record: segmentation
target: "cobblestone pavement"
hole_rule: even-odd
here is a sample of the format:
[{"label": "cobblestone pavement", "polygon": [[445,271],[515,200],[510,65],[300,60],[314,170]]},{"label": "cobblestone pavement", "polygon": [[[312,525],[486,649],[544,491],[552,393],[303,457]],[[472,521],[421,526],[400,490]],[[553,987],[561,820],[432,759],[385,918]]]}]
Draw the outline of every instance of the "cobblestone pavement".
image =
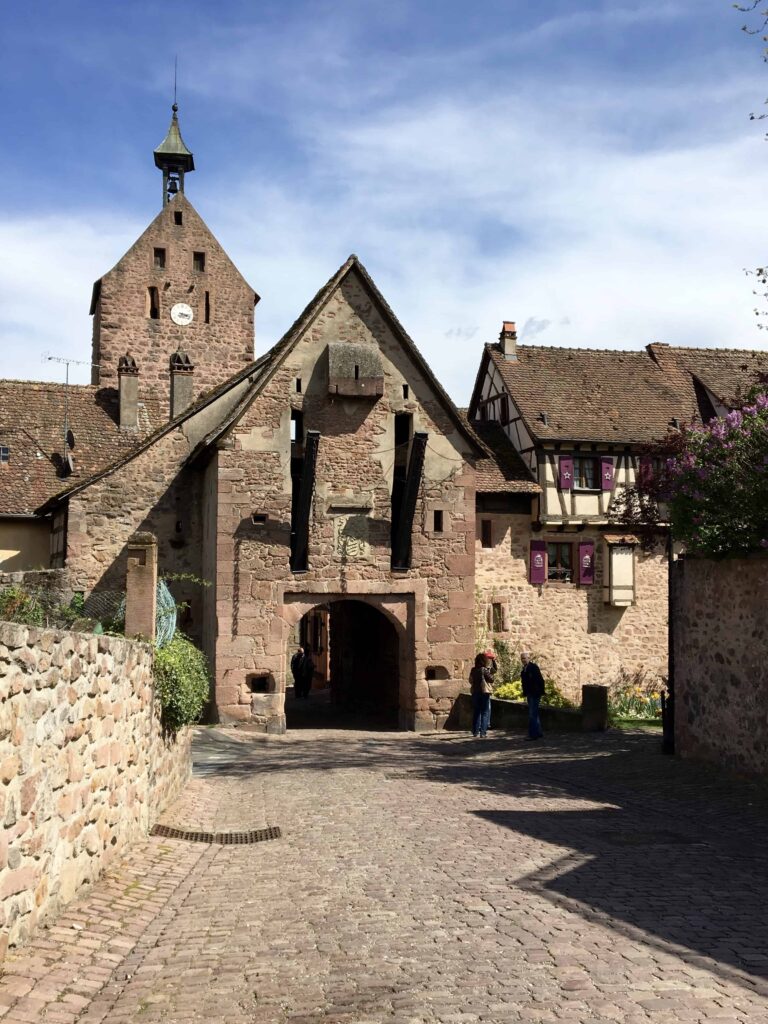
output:
[{"label": "cobblestone pavement", "polygon": [[27,947],[10,953],[0,985],[1,1022],[219,1022],[229,1024],[407,1024],[483,1022],[660,1022],[768,1022],[767,799],[764,789],[659,755],[656,735],[551,736],[538,745],[514,736],[476,741],[454,734],[436,736],[309,730],[273,738],[217,729],[198,731],[195,777],[165,822],[213,830],[281,826],[282,839],[237,847],[150,838]]}]

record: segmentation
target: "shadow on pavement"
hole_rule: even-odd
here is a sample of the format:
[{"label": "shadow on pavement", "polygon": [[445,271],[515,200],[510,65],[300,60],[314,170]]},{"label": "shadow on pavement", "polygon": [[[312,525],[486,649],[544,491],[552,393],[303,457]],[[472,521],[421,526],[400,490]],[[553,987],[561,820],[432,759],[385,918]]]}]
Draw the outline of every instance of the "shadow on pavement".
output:
[{"label": "shadow on pavement", "polygon": [[[692,951],[691,962],[732,977],[734,971],[750,973],[755,980],[768,977],[768,794],[764,785],[660,754],[658,737],[637,733],[551,735],[544,744],[530,745],[514,734],[477,742],[461,734],[428,735],[340,732],[289,734],[283,737],[248,736],[230,740],[221,730],[200,730],[194,749],[197,775],[239,777],[275,772],[364,769],[377,770],[394,781],[432,781],[522,799],[591,801],[610,804],[614,808],[475,811],[478,816],[516,835],[530,836],[564,849],[552,870],[513,884],[537,890],[546,899],[567,901],[571,910],[606,916],[643,934]],[[751,983],[739,973],[739,983]]]}]

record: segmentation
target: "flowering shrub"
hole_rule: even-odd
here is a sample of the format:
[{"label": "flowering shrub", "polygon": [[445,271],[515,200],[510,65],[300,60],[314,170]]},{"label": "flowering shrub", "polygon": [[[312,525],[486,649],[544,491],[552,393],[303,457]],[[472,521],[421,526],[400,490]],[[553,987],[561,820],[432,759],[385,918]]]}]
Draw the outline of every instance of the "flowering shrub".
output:
[{"label": "flowering shrub", "polygon": [[[545,683],[545,693],[541,702],[552,707],[565,708],[571,708],[575,707],[574,703],[565,697],[554,682],[548,679]],[[494,689],[493,698],[515,701],[524,701],[521,680],[517,679],[500,685]]]},{"label": "flowering shrub", "polygon": [[661,717],[661,696],[659,691],[647,692],[638,687],[628,688],[612,692],[609,697],[609,713],[612,717],[621,718],[652,719]]},{"label": "flowering shrub", "polygon": [[608,698],[609,721],[620,719],[660,719],[662,714],[660,688],[665,684],[658,676],[642,669],[632,672],[622,671],[609,687]]},{"label": "flowering shrub", "polygon": [[768,394],[761,391],[746,405],[706,424],[688,427],[683,432],[681,449],[666,458],[661,475],[663,488],[675,539],[684,543],[688,551],[710,556],[739,555],[768,546]]},{"label": "flowering shrub", "polygon": [[640,469],[635,487],[621,491],[612,504],[611,519],[639,534],[646,546],[653,547],[669,522],[675,541],[681,543],[687,552],[712,557],[736,556],[768,547],[768,387],[763,383],[755,388],[744,406],[706,424],[695,424],[671,433],[663,440],[640,453]]}]

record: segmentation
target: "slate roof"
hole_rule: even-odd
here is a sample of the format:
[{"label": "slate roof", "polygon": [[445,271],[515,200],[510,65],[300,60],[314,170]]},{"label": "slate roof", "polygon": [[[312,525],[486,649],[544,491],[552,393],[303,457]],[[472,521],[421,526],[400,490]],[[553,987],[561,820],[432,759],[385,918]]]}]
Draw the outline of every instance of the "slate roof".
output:
[{"label": "slate roof", "polygon": [[[113,389],[74,385],[67,389],[64,384],[0,379],[0,445],[10,448],[9,462],[0,464],[0,516],[29,516],[64,485],[89,477],[96,469],[133,449],[142,437],[142,433],[121,433],[118,426],[117,392]],[[74,473],[68,476],[62,476],[64,446],[65,398],[68,404],[67,420],[71,431],[71,444],[67,449],[74,462]],[[148,399],[141,407],[140,413],[143,430],[150,430],[158,421],[159,409],[154,401]]]},{"label": "slate roof", "polygon": [[494,422],[468,421],[470,426],[478,436],[488,450],[488,457],[478,459],[475,464],[476,478],[476,488],[478,493],[541,493],[541,488],[534,480],[527,467],[500,425]]},{"label": "slate roof", "polygon": [[[696,349],[654,344],[641,351],[603,350],[517,345],[517,359],[506,359],[498,344],[486,345],[478,382],[489,359],[497,368],[531,435],[537,440],[630,443],[648,443],[663,437],[676,421],[708,420],[715,413],[703,387],[729,405],[755,382],[759,372],[768,372],[768,353],[726,349]],[[470,410],[476,413],[477,385]]]}]

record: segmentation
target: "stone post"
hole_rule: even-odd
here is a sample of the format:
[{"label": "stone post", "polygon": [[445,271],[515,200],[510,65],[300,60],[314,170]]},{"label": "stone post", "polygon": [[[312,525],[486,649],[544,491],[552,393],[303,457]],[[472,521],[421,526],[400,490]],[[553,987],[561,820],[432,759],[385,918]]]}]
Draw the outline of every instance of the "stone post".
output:
[{"label": "stone post", "polygon": [[192,404],[194,397],[194,365],[180,347],[172,356],[170,361],[171,397],[170,418],[174,419],[187,409]]},{"label": "stone post", "polygon": [[120,357],[118,365],[119,421],[121,430],[136,430],[138,426],[138,368],[136,360],[127,352],[125,355]]},{"label": "stone post", "polygon": [[128,564],[126,582],[125,632],[127,638],[143,637],[150,642],[154,642],[156,625],[156,599],[158,570],[157,565],[158,559],[156,538],[150,533],[136,533],[128,541]]},{"label": "stone post", "polygon": [[608,688],[601,685],[588,684],[582,686],[582,731],[603,731],[607,728],[608,720]]}]

